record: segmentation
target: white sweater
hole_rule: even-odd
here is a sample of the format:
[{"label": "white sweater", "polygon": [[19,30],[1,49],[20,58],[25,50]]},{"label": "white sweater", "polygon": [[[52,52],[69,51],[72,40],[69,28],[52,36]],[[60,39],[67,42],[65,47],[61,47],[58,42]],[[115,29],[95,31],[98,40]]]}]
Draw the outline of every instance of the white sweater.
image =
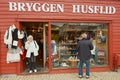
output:
[{"label": "white sweater", "polygon": [[[4,43],[8,45],[12,45],[12,38],[13,40],[12,36],[12,32],[16,27],[14,24],[13,25],[9,27],[10,28],[6,30],[4,37]],[[24,32],[20,33],[19,29],[17,35],[18,33],[18,39],[22,39],[24,37],[24,33],[22,33]],[[8,39],[7,37],[7,34],[10,34],[8,35]],[[18,45],[17,43],[16,45]],[[9,32],[9,33],[8,33],[8,32]]]},{"label": "white sweater", "polygon": [[28,43],[28,40],[25,44],[25,49],[27,50],[26,57],[30,58],[31,54],[32,51],[34,54],[34,56],[38,56],[38,53],[39,47],[36,41],[33,40],[31,43]]}]

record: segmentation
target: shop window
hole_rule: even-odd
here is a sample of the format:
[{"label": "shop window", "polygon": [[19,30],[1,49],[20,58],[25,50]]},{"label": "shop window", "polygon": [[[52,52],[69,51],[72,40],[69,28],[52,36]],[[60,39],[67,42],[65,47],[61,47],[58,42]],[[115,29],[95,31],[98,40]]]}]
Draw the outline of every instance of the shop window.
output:
[{"label": "shop window", "polygon": [[79,59],[77,59],[76,49],[76,45],[78,41],[80,38],[80,34],[82,31],[86,31],[88,35],[88,39],[90,39],[92,41],[94,48],[95,49],[91,50],[92,55],[90,60],[91,62],[91,66],[95,67],[106,66],[108,65],[108,24],[104,23],[61,23],[53,22],[55,23],[51,23],[51,40],[52,38],[51,42],[52,54],[52,65],[53,69],[62,68],[77,68],[79,63]]}]

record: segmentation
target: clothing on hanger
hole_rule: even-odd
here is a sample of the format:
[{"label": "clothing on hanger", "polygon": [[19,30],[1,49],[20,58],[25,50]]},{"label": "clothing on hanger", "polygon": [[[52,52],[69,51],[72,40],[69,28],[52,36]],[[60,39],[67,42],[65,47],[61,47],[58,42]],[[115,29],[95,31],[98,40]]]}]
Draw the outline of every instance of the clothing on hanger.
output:
[{"label": "clothing on hanger", "polygon": [[21,33],[20,32],[16,27],[14,24],[10,26],[6,31],[4,37],[4,42],[7,46],[8,49],[8,44],[10,46],[11,44],[11,48],[17,48],[18,44],[18,39],[21,39],[25,36],[23,35],[25,34]]}]

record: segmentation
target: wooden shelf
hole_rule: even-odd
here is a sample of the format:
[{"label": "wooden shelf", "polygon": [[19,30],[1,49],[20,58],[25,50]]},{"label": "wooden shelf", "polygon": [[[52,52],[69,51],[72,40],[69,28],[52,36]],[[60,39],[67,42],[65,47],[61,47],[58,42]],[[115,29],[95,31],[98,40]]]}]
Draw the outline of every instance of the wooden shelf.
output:
[{"label": "wooden shelf", "polygon": [[74,50],[76,49],[71,49],[68,48],[64,49],[59,49],[62,50]]},{"label": "wooden shelf", "polygon": [[78,54],[61,54],[61,56],[70,55],[68,56],[76,55]]},{"label": "wooden shelf", "polygon": [[59,45],[77,45],[77,43],[62,43]]}]

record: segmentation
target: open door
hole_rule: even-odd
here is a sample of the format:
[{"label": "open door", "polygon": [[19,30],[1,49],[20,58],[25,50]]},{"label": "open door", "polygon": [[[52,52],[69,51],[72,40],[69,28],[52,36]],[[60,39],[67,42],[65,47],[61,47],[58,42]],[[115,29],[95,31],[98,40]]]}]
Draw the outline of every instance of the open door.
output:
[{"label": "open door", "polygon": [[[41,73],[48,72],[48,66],[47,68],[46,64],[48,57],[48,51],[47,44],[47,40],[48,36],[47,38],[48,23],[44,22],[22,22],[20,23],[22,28],[21,29],[26,32],[27,36],[30,35],[32,35],[34,39],[38,43],[39,47],[39,55],[38,55],[36,60],[37,64],[37,68],[38,72],[36,73]],[[27,60],[27,57],[26,59],[21,61],[21,67],[23,71],[23,74],[27,74],[29,70],[29,64]],[[23,46],[24,48],[24,42],[23,44],[24,40],[23,42],[22,40]]]}]

